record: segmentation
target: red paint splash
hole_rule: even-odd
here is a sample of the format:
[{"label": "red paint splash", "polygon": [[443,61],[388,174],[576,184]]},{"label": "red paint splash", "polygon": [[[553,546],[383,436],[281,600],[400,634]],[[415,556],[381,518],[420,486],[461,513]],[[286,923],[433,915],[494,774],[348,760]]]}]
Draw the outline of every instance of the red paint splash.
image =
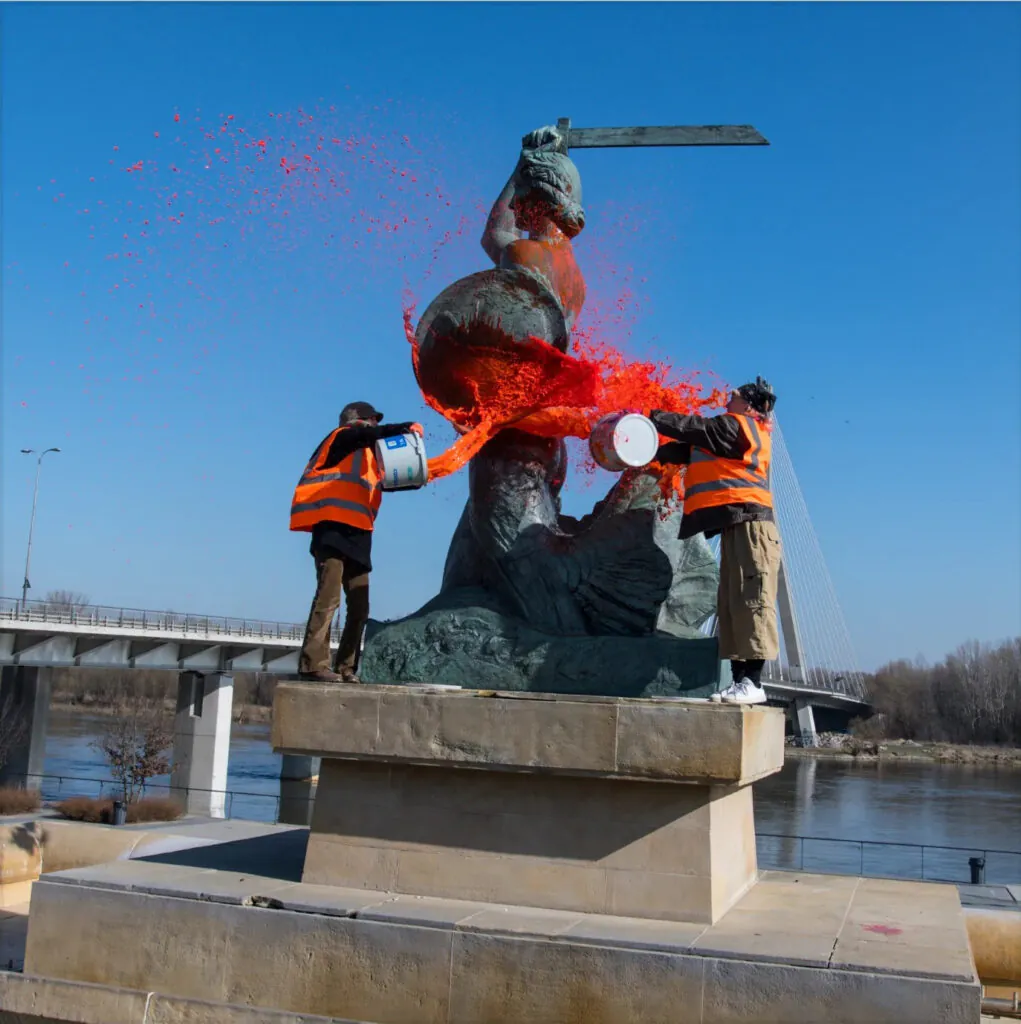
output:
[{"label": "red paint splash", "polygon": [[[725,403],[726,393],[714,387],[708,395],[695,374],[677,377],[668,362],[629,360],[617,347],[583,332],[575,335],[573,342],[574,355],[566,355],[539,338],[529,338],[525,344],[507,344],[500,329],[484,323],[470,324],[445,338],[445,349],[453,358],[444,361],[445,381],[423,379],[413,325],[414,307],[404,308],[404,330],[412,349],[412,363],[427,403],[456,427],[463,436],[442,454],[429,460],[430,478],[442,478],[462,468],[499,430],[509,427],[544,437],[587,439],[602,416],[624,411],[648,413],[656,409],[689,415]],[[666,495],[679,492],[679,473],[672,468],[658,467]],[[436,396],[442,382],[443,393],[463,395],[461,405],[447,406]]]}]

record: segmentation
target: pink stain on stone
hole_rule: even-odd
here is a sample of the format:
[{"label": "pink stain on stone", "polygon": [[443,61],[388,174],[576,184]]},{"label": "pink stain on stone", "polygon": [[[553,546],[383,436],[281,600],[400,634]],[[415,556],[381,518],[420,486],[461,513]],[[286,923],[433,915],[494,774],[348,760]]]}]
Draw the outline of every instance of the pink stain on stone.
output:
[{"label": "pink stain on stone", "polygon": [[880,924],[868,924],[862,926],[863,930],[871,933],[889,936],[902,934],[903,930],[896,927]]}]

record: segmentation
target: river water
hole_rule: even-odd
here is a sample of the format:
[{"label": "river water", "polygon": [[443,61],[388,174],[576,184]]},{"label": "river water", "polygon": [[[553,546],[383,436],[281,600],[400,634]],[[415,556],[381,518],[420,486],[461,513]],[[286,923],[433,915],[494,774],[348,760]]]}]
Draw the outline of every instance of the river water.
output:
[{"label": "river water", "polygon": [[[754,794],[760,865],[854,874],[874,874],[968,881],[968,856],[986,853],[986,882],[1021,883],[1021,770],[967,765],[863,763],[790,758],[781,772],[756,784]],[[110,792],[109,774],[91,742],[103,727],[105,718],[56,708],[51,713],[42,788],[45,799]],[[270,749],[268,724],[233,725],[229,762],[227,812],[229,816],[274,821],[278,808],[280,757]],[[930,847],[964,848],[964,852],[935,850]],[[168,778],[153,781],[166,786]]]}]

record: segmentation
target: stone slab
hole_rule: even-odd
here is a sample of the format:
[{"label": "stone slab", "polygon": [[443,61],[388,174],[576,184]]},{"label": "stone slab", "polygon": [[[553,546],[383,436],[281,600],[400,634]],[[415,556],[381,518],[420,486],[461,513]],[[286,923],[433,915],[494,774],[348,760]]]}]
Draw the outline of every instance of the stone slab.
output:
[{"label": "stone slab", "polygon": [[0,971],[0,1024],[155,1024],[360,1024],[358,1022],[336,1018],[287,1013],[258,1008],[175,998],[147,991],[120,989],[108,986],[59,981],[42,977]]},{"label": "stone slab", "polygon": [[279,891],[289,889],[293,884],[277,879],[260,876],[142,861],[103,864],[68,872],[54,873],[46,878],[59,878],[68,885],[81,885],[104,889],[127,890],[155,896],[177,896],[227,904],[248,905],[267,901]]},{"label": "stone slab", "polygon": [[121,859],[160,856],[213,846],[221,846],[274,836],[282,840],[303,829],[235,819],[212,821],[184,821],[118,827],[48,818],[41,823],[43,835],[43,870],[47,872],[68,870]]},{"label": "stone slab", "polygon": [[431,693],[393,686],[280,683],[275,694],[272,745],[280,753],[338,759],[353,759],[635,779],[708,784],[744,785],[780,770],[784,755],[784,714],[779,708],[735,706],[694,700],[664,701],[469,690]]},{"label": "stone slab", "polygon": [[[424,897],[415,901],[375,892],[375,901],[345,917],[336,915],[337,900],[319,910],[317,886],[290,885],[285,899],[299,911],[209,901],[198,894],[228,887],[201,877],[191,898],[147,895],[137,864],[129,863],[122,889],[99,888],[75,872],[41,878],[32,903],[26,971],[54,982],[158,993],[154,998],[246,1006],[263,1016],[165,1016],[163,1021],[277,1021],[268,1011],[322,1019],[372,1020],[378,1024],[670,1024],[723,1024],[729,1022],[803,1024],[974,1024],[979,1020],[980,988],[973,973],[959,963],[968,942],[964,927],[950,912],[952,887],[903,882],[886,892],[868,888],[858,902],[859,879],[770,872],[719,924],[709,927],[498,905],[480,906]],[[916,917],[934,920],[949,936],[924,947],[901,941],[918,959],[896,958],[879,970],[848,954],[807,964],[797,954],[802,938],[812,942],[827,934],[832,948],[852,918],[872,912],[872,901],[887,894],[889,907],[913,905]],[[785,925],[766,935],[765,922],[772,911],[786,913]],[[847,921],[832,925],[832,915],[846,902]],[[826,926],[813,918],[813,899],[825,912]],[[0,1013],[11,997],[0,982]],[[51,1015],[51,1019],[89,1021],[100,1018]],[[131,1019],[107,1016],[105,1024]]]},{"label": "stone slab", "polygon": [[830,960],[835,966],[884,972],[911,972],[921,977],[948,978],[952,979],[977,976],[970,943],[961,944],[958,937],[962,929],[967,936],[967,928],[959,897],[954,887],[887,879],[861,878],[856,888]]}]

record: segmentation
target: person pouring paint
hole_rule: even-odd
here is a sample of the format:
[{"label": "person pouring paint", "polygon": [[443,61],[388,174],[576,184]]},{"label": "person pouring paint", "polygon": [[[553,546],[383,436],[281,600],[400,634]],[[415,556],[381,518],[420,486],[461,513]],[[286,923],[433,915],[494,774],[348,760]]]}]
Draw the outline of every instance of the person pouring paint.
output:
[{"label": "person pouring paint", "polygon": [[[299,677],[307,681],[356,683],[362,639],[369,612],[369,577],[372,568],[371,547],[375,520],[380,507],[383,490],[422,486],[425,480],[421,425],[411,422],[383,425],[383,414],[366,402],[351,402],[340,413],[339,425],[319,443],[307,464],[293,495],[289,530],[312,533],[310,551],[315,561],[317,585],[299,658]],[[409,449],[417,454],[423,471],[416,477],[395,482],[396,472],[388,472],[390,464],[399,465],[387,452]],[[330,627],[340,604],[342,590],[346,601],[345,623],[333,667],[329,660]]]},{"label": "person pouring paint", "polygon": [[760,681],[765,662],[779,656],[779,641],[776,612],[781,543],[775,522],[768,475],[771,456],[771,415],[777,399],[769,383],[760,377],[738,388],[732,394],[722,416],[679,415],[654,409],[649,416],[661,435],[672,440],[660,446],[656,459],[662,464],[686,464],[680,538],[720,535],[720,572],[717,608],[720,659],[731,661],[733,683],[711,699],[732,703],[759,704],[767,700]]}]

